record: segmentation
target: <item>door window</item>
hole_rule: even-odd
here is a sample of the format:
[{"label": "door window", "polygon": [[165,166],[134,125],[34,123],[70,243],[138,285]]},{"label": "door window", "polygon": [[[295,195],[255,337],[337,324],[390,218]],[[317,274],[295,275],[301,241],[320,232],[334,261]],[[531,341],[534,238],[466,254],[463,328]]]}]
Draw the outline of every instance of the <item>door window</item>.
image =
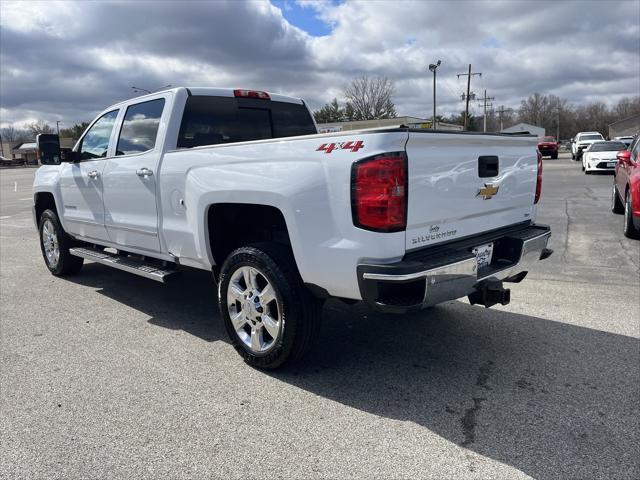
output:
[{"label": "door window", "polygon": [[106,157],[108,149],[110,137],[118,114],[118,109],[105,114],[97,120],[83,138],[79,150],[81,160],[86,160]]},{"label": "door window", "polygon": [[127,109],[121,129],[116,151],[116,155],[125,155],[139,153],[151,150],[155,147],[157,134],[165,100],[161,98],[138,104],[129,106]]}]

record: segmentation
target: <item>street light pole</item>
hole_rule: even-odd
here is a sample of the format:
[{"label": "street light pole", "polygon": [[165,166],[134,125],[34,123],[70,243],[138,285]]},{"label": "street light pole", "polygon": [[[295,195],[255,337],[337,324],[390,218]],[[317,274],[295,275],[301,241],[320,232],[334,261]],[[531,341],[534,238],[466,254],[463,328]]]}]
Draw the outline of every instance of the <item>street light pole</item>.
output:
[{"label": "street light pole", "polygon": [[429,70],[433,72],[433,108],[432,125],[432,129],[436,129],[436,72],[437,68],[441,65],[441,60],[438,60],[436,64],[429,64]]}]

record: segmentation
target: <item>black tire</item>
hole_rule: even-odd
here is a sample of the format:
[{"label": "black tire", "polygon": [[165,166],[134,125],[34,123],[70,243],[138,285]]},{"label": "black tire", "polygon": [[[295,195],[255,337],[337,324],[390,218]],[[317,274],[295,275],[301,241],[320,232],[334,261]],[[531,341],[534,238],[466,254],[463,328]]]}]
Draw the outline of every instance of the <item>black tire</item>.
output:
[{"label": "black tire", "polygon": [[589,175],[593,173],[592,171],[588,170],[584,170],[585,172],[585,174]]},{"label": "black tire", "polygon": [[[41,214],[39,221],[39,238],[42,254],[47,267],[53,275],[58,276],[70,275],[78,272],[82,267],[84,259],[70,254],[69,249],[73,247],[77,244],[63,229],[55,211],[48,209]],[[43,232],[46,224],[47,230],[52,227],[57,247],[58,255],[57,260],[48,256],[45,247]]]},{"label": "black tire", "polygon": [[581,168],[583,172],[585,172],[585,168],[584,164],[582,164]]},{"label": "black tire", "polygon": [[576,157],[574,153],[572,152],[571,156],[572,160],[576,160]]},{"label": "black tire", "polygon": [[[321,321],[322,302],[311,294],[304,285],[296,266],[290,248],[274,243],[259,243],[236,249],[226,259],[221,269],[218,292],[220,313],[230,339],[235,349],[249,365],[263,369],[275,369],[287,363],[293,363],[301,359],[313,345],[319,333]],[[264,352],[257,353],[241,339],[232,322],[227,297],[229,287],[232,277],[242,267],[250,267],[258,270],[260,275],[271,284],[276,293],[275,303],[280,316],[278,338],[272,338],[272,345]],[[248,321],[244,326],[251,329],[251,325]]]},{"label": "black tire", "polygon": [[635,226],[633,222],[632,209],[631,196],[628,188],[625,197],[625,207],[624,224],[624,228],[623,232],[626,237],[633,239],[640,239],[640,232]]},{"label": "black tire", "polygon": [[620,198],[614,176],[612,190],[612,194],[611,211],[616,214],[623,214],[625,210],[625,207]]},{"label": "black tire", "polygon": [[557,152],[551,155],[551,159],[558,159],[558,154]]}]

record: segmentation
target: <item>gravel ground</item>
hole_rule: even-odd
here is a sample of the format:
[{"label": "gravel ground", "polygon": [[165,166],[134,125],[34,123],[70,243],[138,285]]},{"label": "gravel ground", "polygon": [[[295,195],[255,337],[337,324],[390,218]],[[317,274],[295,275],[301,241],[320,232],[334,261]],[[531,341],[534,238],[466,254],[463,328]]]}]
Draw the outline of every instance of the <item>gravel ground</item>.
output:
[{"label": "gravel ground", "polygon": [[87,264],[80,275],[66,279],[51,277],[43,264],[30,214],[32,168],[0,170],[0,478],[46,479],[61,478],[363,478],[640,478],[640,427],[640,243],[622,236],[622,217],[609,211],[611,175],[582,175],[579,165],[565,154],[558,160],[545,160],[544,191],[538,222],[551,224],[553,256],[512,289],[511,305],[486,309],[457,300],[413,315],[390,316],[373,313],[362,306],[327,302],[320,343],[302,364],[273,374],[248,368],[228,343],[216,311],[211,280],[207,272],[187,271],[181,281],[169,287],[96,264]]}]

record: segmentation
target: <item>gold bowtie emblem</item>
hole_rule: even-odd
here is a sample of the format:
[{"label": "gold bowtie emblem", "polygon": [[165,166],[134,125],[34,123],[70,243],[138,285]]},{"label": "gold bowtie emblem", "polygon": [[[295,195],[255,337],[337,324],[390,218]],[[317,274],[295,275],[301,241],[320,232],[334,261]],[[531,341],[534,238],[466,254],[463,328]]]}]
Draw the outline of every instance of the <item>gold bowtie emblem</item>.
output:
[{"label": "gold bowtie emblem", "polygon": [[491,184],[485,184],[484,187],[480,188],[477,193],[475,197],[481,196],[485,200],[491,199],[492,197],[498,193],[499,187],[500,186],[495,186]]}]

